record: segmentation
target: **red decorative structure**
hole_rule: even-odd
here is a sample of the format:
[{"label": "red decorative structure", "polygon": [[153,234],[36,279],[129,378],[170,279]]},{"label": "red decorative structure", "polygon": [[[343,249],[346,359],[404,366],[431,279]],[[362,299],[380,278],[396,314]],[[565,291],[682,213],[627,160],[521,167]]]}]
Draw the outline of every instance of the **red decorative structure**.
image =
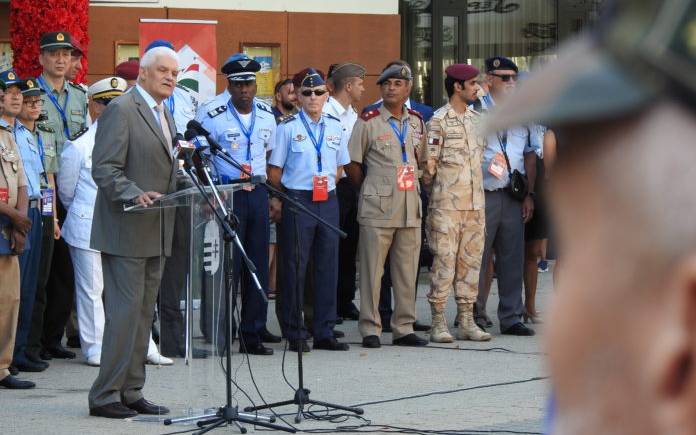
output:
[{"label": "red decorative structure", "polygon": [[[13,68],[21,77],[32,76],[38,76],[41,72],[41,67],[39,63],[39,41],[42,34],[55,31],[65,31],[81,42],[86,52],[89,43],[88,30],[89,0],[10,0],[10,24],[11,46],[13,53]],[[87,71],[87,52],[82,60],[83,69],[73,81],[84,84]]]}]

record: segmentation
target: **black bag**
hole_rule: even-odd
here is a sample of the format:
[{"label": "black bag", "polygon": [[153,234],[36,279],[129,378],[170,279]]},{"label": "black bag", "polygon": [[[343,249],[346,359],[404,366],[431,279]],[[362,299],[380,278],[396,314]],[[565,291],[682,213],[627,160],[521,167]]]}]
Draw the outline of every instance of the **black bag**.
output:
[{"label": "black bag", "polygon": [[[527,176],[516,169],[511,172],[511,165],[503,143],[507,141],[507,130],[501,139],[500,135],[497,133],[501,148],[506,161],[508,171],[510,180],[510,189],[509,191],[513,199],[521,202],[527,197],[529,182]],[[529,135],[528,140],[529,142]]]}]

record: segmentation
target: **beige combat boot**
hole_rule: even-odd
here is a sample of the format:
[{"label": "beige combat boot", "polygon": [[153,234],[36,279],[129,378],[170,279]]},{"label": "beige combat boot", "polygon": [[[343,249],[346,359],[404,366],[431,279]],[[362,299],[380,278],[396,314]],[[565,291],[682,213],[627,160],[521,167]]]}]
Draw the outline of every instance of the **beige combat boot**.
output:
[{"label": "beige combat boot", "polygon": [[488,341],[492,339],[491,334],[485,332],[478,327],[475,322],[473,316],[473,304],[457,304],[458,310],[457,317],[458,327],[455,335],[457,340],[484,341]]},{"label": "beige combat boot", "polygon": [[430,331],[430,341],[437,343],[452,343],[454,340],[448,329],[444,314],[444,304],[431,304],[432,324]]}]

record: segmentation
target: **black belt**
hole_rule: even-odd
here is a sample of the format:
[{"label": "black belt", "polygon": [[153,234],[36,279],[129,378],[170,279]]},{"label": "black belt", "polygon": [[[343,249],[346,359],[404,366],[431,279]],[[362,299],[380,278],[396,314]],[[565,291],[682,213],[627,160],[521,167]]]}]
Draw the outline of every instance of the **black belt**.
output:
[{"label": "black belt", "polygon": [[499,192],[508,191],[509,189],[509,187],[506,187],[504,188],[493,189],[489,190],[487,189],[484,191],[489,192]]},{"label": "black belt", "polygon": [[29,202],[29,208],[40,208],[41,200],[39,199],[30,199]]}]

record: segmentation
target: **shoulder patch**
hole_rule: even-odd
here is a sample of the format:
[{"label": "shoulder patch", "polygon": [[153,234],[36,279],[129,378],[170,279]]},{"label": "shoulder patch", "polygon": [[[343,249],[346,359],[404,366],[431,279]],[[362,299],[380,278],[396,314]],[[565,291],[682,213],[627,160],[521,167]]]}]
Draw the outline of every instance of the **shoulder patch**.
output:
[{"label": "shoulder patch", "polygon": [[408,113],[416,116],[420,119],[422,120],[423,118],[421,114],[416,111],[412,109],[408,109]]},{"label": "shoulder patch", "polygon": [[85,128],[84,128],[79,131],[71,136],[70,136],[69,140],[72,141],[73,141],[83,135],[88,129],[87,127]]},{"label": "shoulder patch", "polygon": [[190,93],[190,90],[186,87],[177,83],[176,86],[176,88],[178,88],[188,93]]},{"label": "shoulder patch", "polygon": [[72,81],[68,81],[68,84],[72,86],[72,87],[81,91],[85,93],[87,92],[81,85],[81,84],[70,82]]},{"label": "shoulder patch", "polygon": [[55,133],[55,131],[49,127],[42,123],[37,123],[36,126],[39,130],[49,133]]},{"label": "shoulder patch", "polygon": [[12,133],[13,130],[12,129],[10,126],[0,124],[0,130],[4,130],[8,132]]},{"label": "shoulder patch", "polygon": [[266,104],[261,102],[257,102],[256,105],[256,107],[269,113],[272,114],[272,111],[270,107]]},{"label": "shoulder patch", "polygon": [[280,123],[287,123],[295,119],[295,116],[291,114],[287,114],[280,117],[278,117],[279,124]]},{"label": "shoulder patch", "polygon": [[365,110],[361,113],[360,118],[365,121],[367,121],[379,115],[380,113],[379,109],[368,109],[370,110]]},{"label": "shoulder patch", "polygon": [[211,118],[212,118],[219,115],[219,114],[223,113],[227,110],[227,106],[225,105],[221,106],[220,106],[208,112],[208,116]]}]

